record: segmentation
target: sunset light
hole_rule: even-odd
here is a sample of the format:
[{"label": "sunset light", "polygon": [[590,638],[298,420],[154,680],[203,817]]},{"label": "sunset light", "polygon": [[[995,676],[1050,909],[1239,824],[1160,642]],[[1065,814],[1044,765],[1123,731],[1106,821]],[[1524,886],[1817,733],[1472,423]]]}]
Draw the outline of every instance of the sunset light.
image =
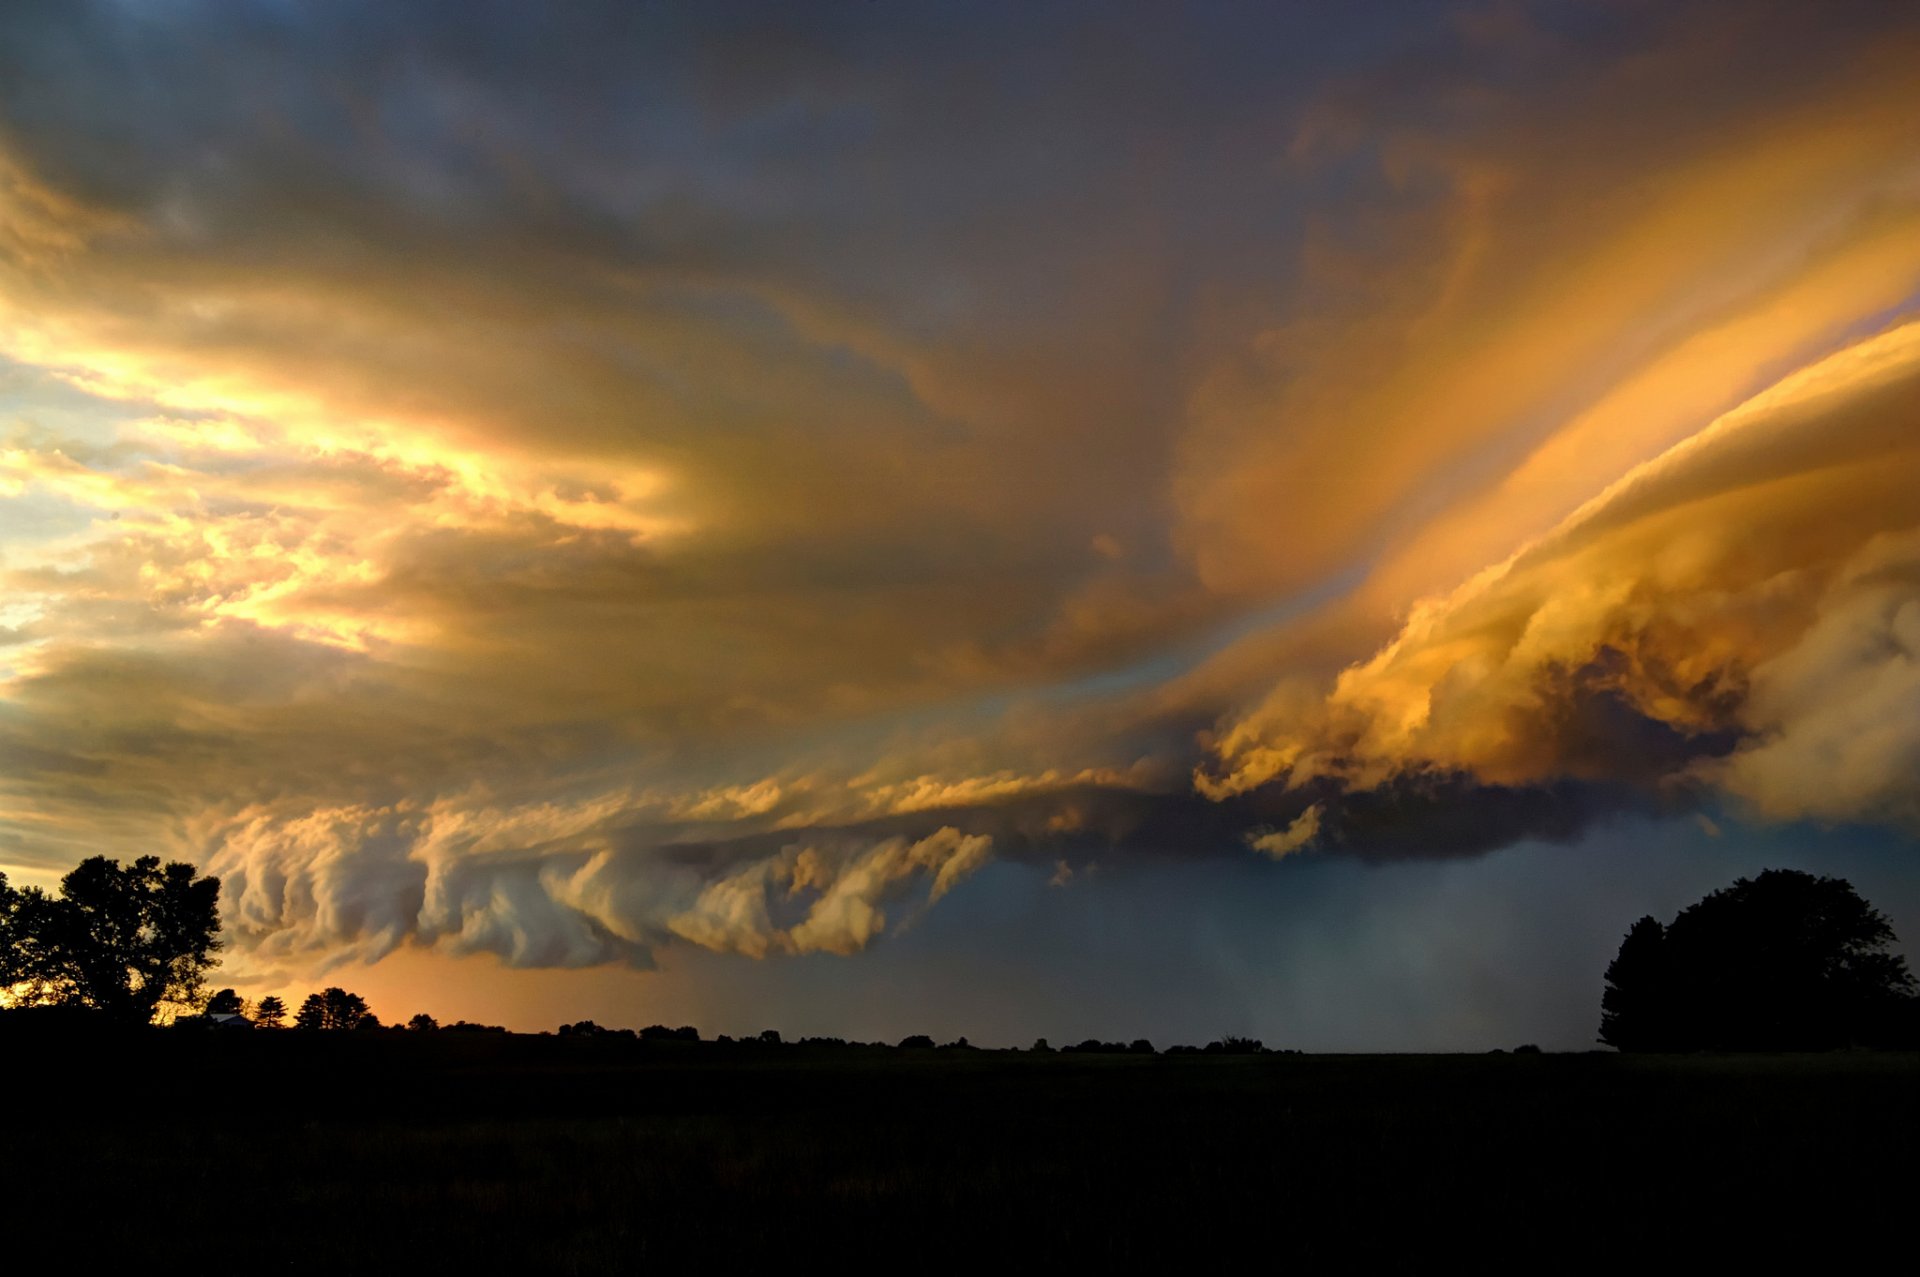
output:
[{"label": "sunset light", "polygon": [[1920,27],[1903,5],[1152,6],[1129,19],[933,6],[442,6],[12,5],[0,44],[0,872],[48,888],[86,855],[185,860],[221,880],[222,980],[251,998],[353,983],[389,1014],[421,1007],[534,1031],[570,1017],[900,1036],[1251,1032],[1317,1049],[1470,1049],[1490,1035],[1586,1046],[1593,975],[1628,921],[1769,863],[1848,868],[1909,932],[1919,925],[1920,620]]}]

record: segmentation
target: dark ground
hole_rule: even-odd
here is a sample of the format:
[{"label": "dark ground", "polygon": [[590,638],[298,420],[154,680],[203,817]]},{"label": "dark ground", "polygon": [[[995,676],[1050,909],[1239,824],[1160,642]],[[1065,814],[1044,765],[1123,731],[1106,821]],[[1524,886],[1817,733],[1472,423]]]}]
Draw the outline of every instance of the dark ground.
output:
[{"label": "dark ground", "polygon": [[681,1260],[944,1270],[977,1263],[1132,1265],[1475,1263],[1613,1269],[1679,1261],[1855,1264],[1889,1243],[1909,1254],[1920,1116],[1920,1056],[1855,1053],[1793,1057],[1451,1056],[1087,1056],[648,1043],[477,1034],[144,1032],[82,1036],[9,1033],[0,1025],[0,1194],[15,1256],[54,1238],[63,1270],[95,1255],[192,1268],[182,1256],[233,1252],[241,1267],[336,1272],[409,1267],[596,1272]]}]

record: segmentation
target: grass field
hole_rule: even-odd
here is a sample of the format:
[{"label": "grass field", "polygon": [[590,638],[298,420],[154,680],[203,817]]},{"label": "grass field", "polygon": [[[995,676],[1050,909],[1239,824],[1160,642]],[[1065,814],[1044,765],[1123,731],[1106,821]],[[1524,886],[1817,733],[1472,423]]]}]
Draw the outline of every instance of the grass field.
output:
[{"label": "grass field", "polygon": [[8,1217],[73,1260],[93,1254],[166,1261],[203,1246],[243,1245],[250,1265],[297,1271],[372,1271],[398,1266],[600,1273],[666,1262],[765,1262],[946,1269],[979,1264],[1428,1264],[1445,1260],[1583,1268],[1798,1257],[1843,1263],[1905,1233],[1919,1184],[1920,1057],[1870,1054],[1788,1057],[1452,1056],[1096,1056],[810,1048],[748,1049],[477,1034],[149,1033],[84,1039],[0,1039],[6,1091],[3,1190]]}]

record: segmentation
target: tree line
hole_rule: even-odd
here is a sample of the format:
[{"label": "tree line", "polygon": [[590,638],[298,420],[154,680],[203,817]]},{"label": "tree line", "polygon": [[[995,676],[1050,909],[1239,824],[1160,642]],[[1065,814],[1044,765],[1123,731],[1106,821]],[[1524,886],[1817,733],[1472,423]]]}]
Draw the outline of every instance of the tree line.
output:
[{"label": "tree line", "polygon": [[[1664,925],[1649,915],[1633,924],[1605,975],[1599,1040],[1622,1051],[1800,1051],[1850,1046],[1920,1048],[1920,998],[1889,921],[1841,879],[1788,870],[1768,870],[1708,895]],[[81,1008],[118,1022],[146,1024],[165,1014],[179,1023],[287,1028],[288,1008],[277,995],[249,1004],[231,988],[203,993],[219,948],[219,879],[148,855],[125,865],[101,856],[84,860],[63,878],[57,894],[11,886],[0,873],[0,1006]],[[309,994],[291,1016],[291,1027],[315,1032],[386,1028],[362,997],[338,986]],[[702,1042],[693,1026],[610,1029],[587,1019],[559,1026],[556,1037]],[[973,1050],[965,1037],[943,1044],[918,1033],[893,1044],[802,1037],[798,1046],[881,1046],[902,1050]],[[1170,1046],[1166,1054],[1260,1054],[1268,1051],[1259,1040],[1228,1036],[1203,1046]],[[1058,1048],[1064,1054],[1160,1054],[1149,1041],[1086,1041]],[[422,1012],[405,1021],[407,1031],[507,1032],[502,1026],[439,1021]],[[716,1045],[788,1046],[774,1029],[747,1038],[716,1037]],[[1054,1050],[1043,1038],[1029,1049],[1039,1054]]]},{"label": "tree line", "polygon": [[[640,1029],[605,1027],[590,1019],[561,1024],[556,1030],[536,1036],[638,1043],[699,1043],[711,1046],[748,1048],[789,1047],[948,1052],[980,1050],[964,1036],[942,1044],[926,1034],[910,1034],[894,1044],[884,1041],[854,1041],[832,1036],[804,1036],[790,1042],[775,1028],[737,1038],[723,1033],[708,1039],[695,1026],[653,1024]],[[308,995],[293,1019],[294,1028],[318,1030],[386,1030],[409,1032],[467,1032],[509,1034],[504,1026],[457,1021],[443,1026],[429,1014],[416,1014],[402,1025],[385,1025],[361,997],[336,986]],[[1089,1039],[1055,1048],[1043,1037],[1026,1050],[1036,1054],[1140,1055],[1179,1054],[1232,1055],[1297,1054],[1268,1048],[1258,1039],[1228,1035],[1202,1046],[1175,1045],[1160,1051],[1146,1038],[1124,1042]],[[260,1028],[286,1028],[284,1006],[276,996],[248,1005],[229,988],[215,993],[207,1004],[207,1018],[235,1015]]]}]

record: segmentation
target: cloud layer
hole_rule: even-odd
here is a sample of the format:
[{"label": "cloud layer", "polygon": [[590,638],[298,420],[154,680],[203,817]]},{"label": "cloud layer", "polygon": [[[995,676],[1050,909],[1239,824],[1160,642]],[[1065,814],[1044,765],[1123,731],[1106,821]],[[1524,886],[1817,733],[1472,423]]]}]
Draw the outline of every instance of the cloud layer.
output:
[{"label": "cloud layer", "polygon": [[751,955],[853,952],[911,921],[995,856],[1075,869],[1108,856],[1436,856],[1572,834],[1610,813],[1731,804],[1753,818],[1912,823],[1920,747],[1920,420],[1920,25],[1887,5],[1410,6],[1396,23],[1308,6],[1246,11],[718,9],[694,17],[597,6],[165,6],[10,8],[0,33],[0,863],[45,878],[90,851],[167,848],[223,875],[235,951],[267,970],[307,970],[413,947],[531,966],[645,965],[673,944]]},{"label": "cloud layer", "polygon": [[1372,791],[1405,776],[1454,773],[1509,787],[1611,779],[1650,789],[1717,785],[1771,817],[1912,821],[1911,776],[1916,756],[1913,631],[1920,532],[1911,495],[1920,479],[1920,325],[1908,325],[1845,350],[1788,379],[1655,460],[1638,467],[1551,533],[1447,595],[1421,603],[1400,633],[1374,657],[1342,672],[1329,692],[1288,683],[1224,729],[1200,786],[1219,798],[1277,783],[1294,789],[1329,781],[1344,791]]}]

